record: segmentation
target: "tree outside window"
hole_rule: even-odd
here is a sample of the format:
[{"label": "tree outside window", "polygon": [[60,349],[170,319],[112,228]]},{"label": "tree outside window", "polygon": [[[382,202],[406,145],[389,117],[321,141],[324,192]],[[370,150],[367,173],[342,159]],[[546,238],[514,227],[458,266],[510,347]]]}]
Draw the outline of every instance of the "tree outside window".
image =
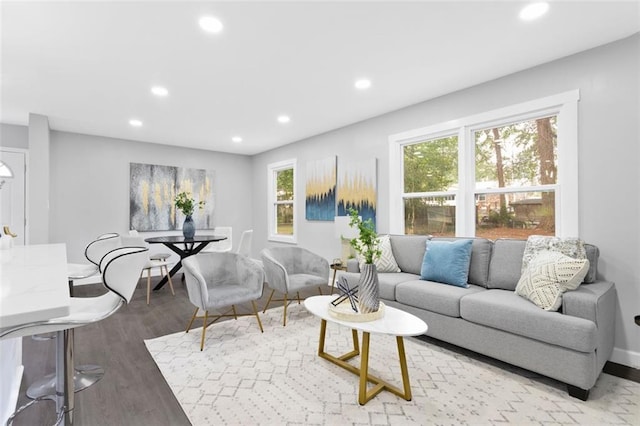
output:
[{"label": "tree outside window", "polygon": [[294,177],[293,168],[281,170],[276,172],[277,176],[276,200],[276,226],[277,234],[286,235],[293,235],[294,207],[294,193],[293,188],[294,184],[293,177]]},{"label": "tree outside window", "polygon": [[548,116],[475,131],[475,179],[476,235],[493,239],[501,237],[524,238],[532,234],[543,235],[555,235],[555,185],[557,181],[557,116]]}]

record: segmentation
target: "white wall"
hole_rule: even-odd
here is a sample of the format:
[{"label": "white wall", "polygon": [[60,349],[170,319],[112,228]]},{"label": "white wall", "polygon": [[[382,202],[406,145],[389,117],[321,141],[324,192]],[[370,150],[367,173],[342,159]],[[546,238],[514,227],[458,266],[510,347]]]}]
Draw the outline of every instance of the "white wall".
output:
[{"label": "white wall", "polygon": [[640,313],[640,188],[639,159],[640,132],[639,115],[640,71],[639,66],[640,34],[629,38],[463,90],[258,155],[253,157],[254,177],[254,249],[258,250],[272,244],[267,241],[267,199],[266,168],[269,163],[291,158],[298,159],[298,196],[296,207],[298,222],[298,244],[331,259],[340,255],[340,244],[333,236],[333,222],[307,222],[304,218],[304,191],[305,165],[307,161],[334,155],[345,157],[378,158],[378,231],[383,233],[389,230],[389,202],[389,190],[388,137],[393,134],[579,88],[581,98],[579,105],[579,185],[580,237],[600,248],[599,277],[615,282],[618,293],[618,312],[616,318],[615,348],[612,361],[640,368],[640,328],[634,324],[633,317]]},{"label": "white wall", "polygon": [[245,156],[191,149],[56,131],[51,131],[51,187],[50,242],[67,242],[67,255],[70,262],[84,262],[84,247],[94,237],[107,232],[127,233],[129,226],[129,162],[215,170],[214,197],[215,201],[214,224],[218,226],[232,226],[236,235],[233,244],[237,248],[241,231],[251,228],[253,204],[251,194],[252,176],[251,159]]}]

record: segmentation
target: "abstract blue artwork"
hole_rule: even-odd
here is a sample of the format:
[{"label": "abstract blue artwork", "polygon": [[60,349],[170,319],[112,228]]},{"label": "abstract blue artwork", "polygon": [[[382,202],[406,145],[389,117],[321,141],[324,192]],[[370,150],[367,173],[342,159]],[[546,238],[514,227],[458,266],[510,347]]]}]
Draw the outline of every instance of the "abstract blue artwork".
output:
[{"label": "abstract blue artwork", "polygon": [[336,202],[336,156],[328,158],[307,162],[306,169],[306,181],[305,216],[307,220],[314,221],[334,221]]}]

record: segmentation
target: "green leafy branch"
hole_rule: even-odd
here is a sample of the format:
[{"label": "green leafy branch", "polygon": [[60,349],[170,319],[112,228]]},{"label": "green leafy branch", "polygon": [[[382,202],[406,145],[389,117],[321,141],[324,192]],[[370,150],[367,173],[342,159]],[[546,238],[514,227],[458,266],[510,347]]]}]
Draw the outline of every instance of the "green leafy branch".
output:
[{"label": "green leafy branch", "polygon": [[176,195],[174,200],[175,206],[186,216],[192,215],[197,205],[198,209],[202,209],[206,202],[204,201],[200,201],[196,203],[194,198],[192,198],[190,192],[181,192]]},{"label": "green leafy branch", "polygon": [[369,264],[373,264],[375,260],[381,255],[380,245],[380,241],[375,230],[375,226],[370,218],[364,221],[362,219],[358,214],[357,210],[351,208],[349,209],[350,219],[350,227],[359,229],[359,237],[351,240],[350,243],[353,248],[365,258],[365,263]]}]

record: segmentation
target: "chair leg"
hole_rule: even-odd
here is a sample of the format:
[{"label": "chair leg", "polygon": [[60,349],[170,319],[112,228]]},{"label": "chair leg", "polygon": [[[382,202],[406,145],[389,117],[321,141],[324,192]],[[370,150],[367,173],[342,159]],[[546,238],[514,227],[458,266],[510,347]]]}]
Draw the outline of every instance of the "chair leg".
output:
[{"label": "chair leg", "polygon": [[208,311],[205,310],[204,318],[203,323],[203,328],[202,333],[200,350],[203,351],[204,344],[207,326],[208,315]]},{"label": "chair leg", "polygon": [[323,295],[322,288],[320,287],[318,287],[319,293],[321,295]]},{"label": "chair leg", "polygon": [[265,313],[271,301],[274,294],[275,290],[272,290],[271,294],[270,295],[263,311],[263,315]]},{"label": "chair leg", "polygon": [[302,303],[301,302],[300,296],[298,291],[297,294],[296,292],[298,304]]},{"label": "chair leg", "polygon": [[259,316],[255,302],[256,301],[251,301],[253,308],[253,310],[258,322],[258,324],[262,333],[264,332],[263,328],[262,323]]},{"label": "chair leg", "polygon": [[148,306],[150,302],[150,298],[151,280],[151,268],[148,268],[147,271],[147,304]]},{"label": "chair leg", "polygon": [[232,305],[232,309],[234,317],[235,320],[239,319],[237,318],[237,314],[235,306],[236,305]]},{"label": "chair leg", "polygon": [[285,292],[284,299],[284,305],[283,322],[283,326],[286,326],[287,308],[287,295]]},{"label": "chair leg", "polygon": [[162,268],[163,268],[164,268],[165,276],[167,277],[169,285],[171,291],[173,296],[175,296],[175,293],[171,277],[169,273],[168,267],[165,265],[162,267],[161,266],[160,269],[162,274]]},{"label": "chair leg", "polygon": [[185,332],[188,333],[194,321],[199,310],[197,307],[189,323]]}]

